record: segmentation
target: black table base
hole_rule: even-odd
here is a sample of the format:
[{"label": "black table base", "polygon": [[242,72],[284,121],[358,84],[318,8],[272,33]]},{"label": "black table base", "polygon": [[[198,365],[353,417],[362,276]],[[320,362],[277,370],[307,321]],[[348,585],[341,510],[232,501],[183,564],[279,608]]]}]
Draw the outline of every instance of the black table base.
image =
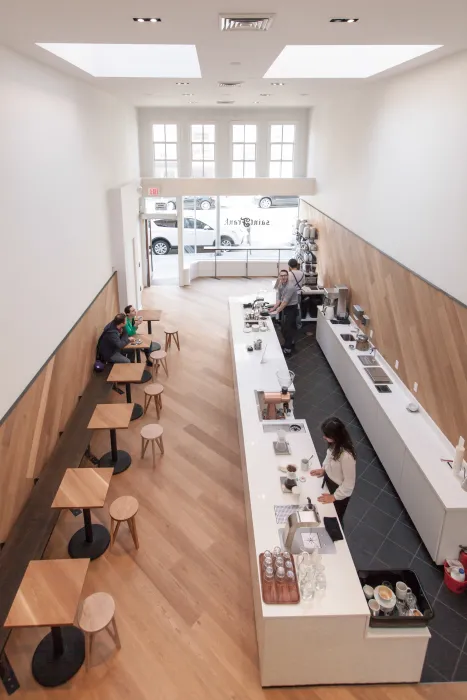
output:
[{"label": "black table base", "polygon": [[142,376],[141,381],[141,383],[145,383],[152,380],[152,376],[150,372],[149,371],[145,369]]},{"label": "black table base", "polygon": [[[137,403],[135,403],[133,408],[131,417],[131,421],[138,419],[143,416],[143,409],[141,405]],[[126,391],[127,403],[132,403],[131,388],[131,384],[126,382]]]},{"label": "black table base", "polygon": [[140,404],[136,403],[135,402],[131,417],[131,421],[133,421],[142,417],[143,413],[143,408]]},{"label": "black table base", "polygon": [[97,524],[92,524],[91,519],[90,508],[83,508],[84,526],[73,535],[69,542],[68,551],[71,558],[89,558],[93,560],[101,556],[107,549],[110,543],[110,533],[103,525]]},{"label": "black table base", "polygon": [[36,681],[41,685],[47,687],[54,687],[65,683],[74,676],[83,664],[85,656],[85,642],[83,632],[76,627],[52,627],[51,632],[44,637],[36,648],[32,661],[32,673]]},{"label": "black table base", "polygon": [[73,535],[69,542],[68,551],[71,558],[89,558],[93,560],[101,556],[107,549],[110,543],[110,533],[103,525],[97,524],[92,524],[92,541],[87,542],[85,528],[82,528]]},{"label": "black table base", "polygon": [[116,459],[112,452],[105,453],[99,461],[99,467],[114,467],[114,475],[119,474],[126,470],[131,464],[131,458],[129,454],[125,451],[121,450],[117,450],[116,455]]},{"label": "black table base", "polygon": [[114,467],[114,475],[121,473],[127,469],[131,464],[131,456],[126,451],[118,450],[117,446],[116,429],[110,429],[111,451],[102,456],[99,461],[99,467]]}]

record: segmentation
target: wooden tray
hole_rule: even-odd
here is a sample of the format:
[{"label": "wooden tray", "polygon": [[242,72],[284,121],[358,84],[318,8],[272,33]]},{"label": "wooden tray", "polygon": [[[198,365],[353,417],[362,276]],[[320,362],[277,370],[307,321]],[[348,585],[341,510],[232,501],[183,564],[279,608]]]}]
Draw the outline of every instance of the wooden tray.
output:
[{"label": "wooden tray", "polygon": [[264,553],[259,556],[261,583],[263,602],[267,604],[296,604],[300,602],[300,596],[294,560],[292,556],[293,570],[295,575],[295,579],[294,583],[277,583],[275,580],[271,582],[265,582],[263,574],[263,565]]}]

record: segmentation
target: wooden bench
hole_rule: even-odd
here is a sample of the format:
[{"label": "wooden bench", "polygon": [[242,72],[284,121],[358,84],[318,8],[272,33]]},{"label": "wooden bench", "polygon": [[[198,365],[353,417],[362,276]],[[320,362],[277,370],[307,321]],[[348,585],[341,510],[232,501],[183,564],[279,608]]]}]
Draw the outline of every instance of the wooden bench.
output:
[{"label": "wooden bench", "polygon": [[105,403],[112,387],[107,381],[109,367],[101,375],[93,375],[75,409],[49,460],[44,467],[36,484],[33,489],[29,498],[12,528],[0,553],[0,656],[3,651],[10,632],[3,625],[30,560],[38,559],[42,557],[61,511],[50,508],[67,467],[79,467],[90,442],[92,433],[86,428],[97,403]]}]

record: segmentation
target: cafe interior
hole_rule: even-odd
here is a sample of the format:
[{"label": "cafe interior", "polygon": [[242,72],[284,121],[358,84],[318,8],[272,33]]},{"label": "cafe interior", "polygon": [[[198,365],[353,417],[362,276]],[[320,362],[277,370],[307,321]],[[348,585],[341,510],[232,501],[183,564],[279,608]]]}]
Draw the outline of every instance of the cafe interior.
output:
[{"label": "cafe interior", "polygon": [[29,699],[196,700],[438,700],[467,698],[467,337],[466,138],[467,9],[454,0],[395,0],[388,8],[363,0],[331,5],[299,0],[292,11],[275,0],[244,13],[209,0],[166,7],[120,0],[65,6],[57,0],[21,0],[0,9],[0,213],[0,297],[4,303],[3,380],[0,405],[0,695]]}]

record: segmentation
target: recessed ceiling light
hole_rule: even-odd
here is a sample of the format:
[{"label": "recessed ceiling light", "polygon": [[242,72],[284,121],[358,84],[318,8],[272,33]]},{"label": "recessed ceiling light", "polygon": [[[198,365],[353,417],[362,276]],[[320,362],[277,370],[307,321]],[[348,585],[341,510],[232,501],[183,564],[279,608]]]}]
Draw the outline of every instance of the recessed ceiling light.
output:
[{"label": "recessed ceiling light", "polygon": [[300,96],[309,96],[309,93],[300,93]]},{"label": "recessed ceiling light", "polygon": [[254,101],[253,104],[259,104],[259,101]]},{"label": "recessed ceiling light", "polygon": [[161,18],[133,18],[133,21],[136,22],[144,23],[146,22],[155,23],[159,23],[161,22]]},{"label": "recessed ceiling light", "polygon": [[287,45],[265,74],[264,78],[274,79],[289,78],[366,78],[440,48],[442,45]]},{"label": "recessed ceiling light", "polygon": [[286,84],[282,82],[271,82],[271,85],[274,86],[283,86]]},{"label": "recessed ceiling light", "polygon": [[188,85],[191,83],[187,82],[179,82],[181,81],[174,83],[179,86],[184,85],[182,86],[186,85]]},{"label": "recessed ceiling light", "polygon": [[189,101],[188,104],[197,104],[197,102],[193,101]]},{"label": "recessed ceiling light", "polygon": [[267,97],[271,96],[271,94],[265,93],[261,93],[260,96],[263,97]]},{"label": "recessed ceiling light", "polygon": [[193,93],[182,93],[182,96],[192,96],[195,94]]},{"label": "recessed ceiling light", "polygon": [[195,45],[157,44],[98,44],[76,43],[38,43],[39,46],[95,77],[154,78],[201,78],[201,72],[197,52]]},{"label": "recessed ceiling light", "polygon": [[359,19],[357,18],[334,18],[330,19],[331,24],[332,23],[354,23],[359,21]]}]

